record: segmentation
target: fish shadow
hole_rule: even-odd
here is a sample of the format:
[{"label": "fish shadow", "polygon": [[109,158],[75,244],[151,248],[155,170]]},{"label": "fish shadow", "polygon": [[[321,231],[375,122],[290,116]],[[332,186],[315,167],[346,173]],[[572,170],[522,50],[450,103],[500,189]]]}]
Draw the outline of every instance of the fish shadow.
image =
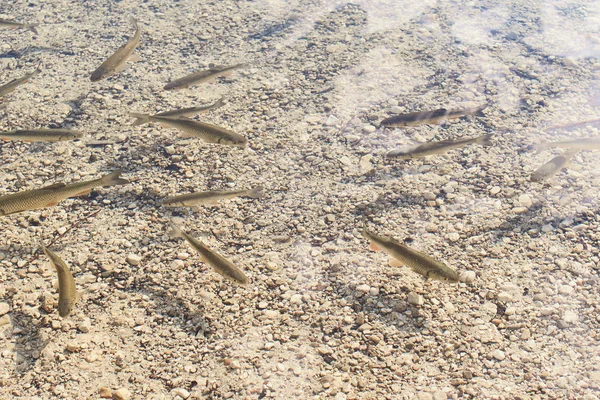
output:
[{"label": "fish shadow", "polygon": [[39,358],[41,353],[51,340],[49,339],[44,340],[39,331],[40,327],[38,323],[30,316],[20,311],[11,312],[11,320],[14,330],[21,331],[16,335],[15,344],[15,353],[16,357],[15,364],[15,369],[18,374],[23,375],[27,373],[36,363]]}]

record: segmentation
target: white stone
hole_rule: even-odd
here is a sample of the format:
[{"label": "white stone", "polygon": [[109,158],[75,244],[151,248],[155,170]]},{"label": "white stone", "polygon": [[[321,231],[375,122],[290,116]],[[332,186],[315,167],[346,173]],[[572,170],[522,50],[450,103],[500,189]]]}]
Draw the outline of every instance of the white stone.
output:
[{"label": "white stone", "polygon": [[418,306],[420,306],[424,304],[424,300],[423,297],[416,293],[412,292],[410,292],[407,297],[407,301],[411,304]]},{"label": "white stone", "polygon": [[91,322],[89,318],[85,318],[78,324],[78,328],[81,332],[86,333],[87,333],[90,331],[91,327]]},{"label": "white stone", "polygon": [[363,131],[366,133],[372,133],[376,131],[376,127],[372,125],[366,125],[363,127]]},{"label": "white stone", "polygon": [[135,266],[139,265],[142,259],[142,257],[138,255],[134,254],[129,254],[126,259],[126,260],[130,265]]},{"label": "white stone", "polygon": [[361,284],[363,285],[359,285],[356,289],[359,293],[364,294],[368,293],[370,290],[370,286],[365,284]]},{"label": "white stone", "polygon": [[498,349],[495,349],[491,354],[491,356],[497,360],[501,361],[505,359],[505,354],[502,350]]},{"label": "white stone", "polygon": [[532,200],[530,196],[526,194],[524,194],[519,196],[518,201],[519,202],[521,206],[529,208],[533,204]]},{"label": "white stone", "polygon": [[2,303],[0,303],[0,316],[2,316],[8,313],[10,309],[10,305],[8,303],[4,302]]},{"label": "white stone", "polygon": [[558,290],[560,294],[567,295],[573,294],[574,292],[574,288],[568,285],[561,285]]},{"label": "white stone", "polygon": [[574,323],[578,321],[578,315],[574,311],[568,310],[566,312],[565,310],[563,317],[563,321],[567,323]]},{"label": "white stone", "polygon": [[476,277],[476,275],[475,271],[462,271],[459,275],[459,280],[462,282],[469,284],[473,283]]},{"label": "white stone", "polygon": [[175,396],[179,396],[184,399],[188,399],[190,396],[190,392],[188,391],[184,388],[175,388],[177,389],[173,389],[171,393]]},{"label": "white stone", "polygon": [[333,126],[339,123],[339,119],[333,115],[330,115],[325,123],[326,126]]},{"label": "white stone", "polygon": [[498,292],[497,298],[499,301],[506,302],[511,302],[513,299],[512,295],[510,293],[506,292],[500,292],[499,294]]},{"label": "white stone", "polygon": [[300,294],[295,294],[291,296],[290,301],[291,304],[302,304],[302,295]]}]

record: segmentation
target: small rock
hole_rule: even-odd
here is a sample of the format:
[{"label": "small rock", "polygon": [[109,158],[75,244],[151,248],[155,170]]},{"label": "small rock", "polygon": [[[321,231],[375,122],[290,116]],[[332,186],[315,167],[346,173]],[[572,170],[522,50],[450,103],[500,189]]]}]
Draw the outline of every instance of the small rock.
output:
[{"label": "small rock", "polygon": [[88,333],[91,329],[91,322],[89,318],[85,318],[78,324],[78,328],[81,332],[86,333]]},{"label": "small rock", "polygon": [[258,309],[266,309],[268,307],[268,303],[264,301],[262,301],[258,303]]},{"label": "small rock", "polygon": [[430,192],[424,192],[423,195],[424,198],[429,201],[432,201],[436,199],[436,195],[434,193]]},{"label": "small rock", "polygon": [[134,254],[129,254],[126,259],[127,263],[128,263],[133,266],[135,266],[139,265],[142,259],[142,257],[138,255]]},{"label": "small rock", "polygon": [[423,297],[416,293],[412,292],[410,292],[407,297],[408,304],[409,303],[413,305],[420,306],[424,304],[424,300]]},{"label": "small rock", "polygon": [[447,392],[443,390],[439,390],[434,393],[433,398],[435,400],[447,400],[448,398]]},{"label": "small rock", "polygon": [[361,284],[363,285],[360,285],[356,288],[357,292],[358,292],[363,295],[369,292],[370,290],[370,286],[365,284]]},{"label": "small rock", "polygon": [[333,115],[330,115],[326,121],[325,124],[327,126],[333,126],[339,123],[339,119]]},{"label": "small rock", "polygon": [[490,189],[490,193],[491,195],[495,195],[499,193],[501,190],[502,189],[498,186],[495,186]]},{"label": "small rock", "polygon": [[68,351],[74,353],[74,352],[78,352],[81,350],[81,346],[79,343],[75,342],[71,342],[66,345],[67,352]]},{"label": "small rock", "polygon": [[363,127],[363,131],[366,133],[372,133],[376,131],[376,127],[372,125],[366,125]]},{"label": "small rock", "polygon": [[578,321],[578,315],[574,311],[568,310],[566,312],[565,310],[563,317],[563,321],[569,324],[574,323]]},{"label": "small rock", "polygon": [[459,275],[459,280],[462,282],[469,284],[473,283],[476,277],[476,273],[473,271],[462,271]]},{"label": "small rock", "polygon": [[335,395],[334,400],[345,400],[347,399],[347,395],[343,392],[339,392]]},{"label": "small rock", "polygon": [[502,350],[498,349],[495,349],[491,354],[492,357],[499,361],[501,361],[505,359],[505,354]]},{"label": "small rock", "polygon": [[291,304],[302,304],[302,295],[300,294],[295,294],[291,296],[290,301]]},{"label": "small rock", "polygon": [[574,293],[574,288],[568,285],[561,285],[558,290],[560,294],[566,295],[570,295]]},{"label": "small rock", "polygon": [[511,302],[513,299],[512,295],[510,293],[506,292],[501,292],[497,295],[497,299],[502,302]]},{"label": "small rock", "polygon": [[8,303],[4,302],[2,303],[0,303],[0,316],[2,316],[8,313],[10,309],[10,307]]},{"label": "small rock", "polygon": [[528,210],[527,209],[526,207],[515,207],[511,210],[515,213],[518,214],[524,213]]},{"label": "small rock", "polygon": [[526,194],[524,194],[519,196],[518,201],[519,202],[521,206],[528,208],[533,204],[532,200],[530,196]]},{"label": "small rock", "polygon": [[113,393],[113,399],[116,400],[130,400],[131,398],[131,394],[129,390],[125,388],[120,388]]},{"label": "small rock", "polygon": [[188,391],[184,388],[177,388],[175,389],[174,389],[170,392],[175,396],[179,396],[184,399],[188,399],[190,396],[190,392]]},{"label": "small rock", "polygon": [[112,392],[110,388],[104,387],[100,387],[98,392],[101,399],[102,398],[112,398]]},{"label": "small rock", "polygon": [[452,241],[450,242],[455,242],[459,240],[460,239],[460,235],[456,232],[452,232],[447,235],[448,240]]}]

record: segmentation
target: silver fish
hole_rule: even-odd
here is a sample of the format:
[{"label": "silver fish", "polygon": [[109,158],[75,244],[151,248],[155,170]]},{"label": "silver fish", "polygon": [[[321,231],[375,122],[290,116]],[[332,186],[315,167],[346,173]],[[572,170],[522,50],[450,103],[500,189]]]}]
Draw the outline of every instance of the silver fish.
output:
[{"label": "silver fish", "polygon": [[[220,107],[224,105],[224,98],[220,98],[218,101],[210,105],[204,106],[193,107],[168,111],[159,113],[154,115],[154,116],[174,118],[187,117],[195,115],[200,114],[206,113],[212,110]],[[143,119],[139,118],[132,123],[132,126],[138,126],[148,122]]]},{"label": "silver fish", "polygon": [[439,109],[431,111],[416,112],[398,115],[387,118],[381,121],[381,125],[387,127],[412,127],[427,124],[436,124],[443,120],[453,119],[470,115],[483,117],[485,116],[482,111],[489,105],[486,104],[481,106],[473,108],[451,110],[443,109]]},{"label": "silver fish", "polygon": [[534,148],[541,150],[549,148],[564,148],[582,150],[600,150],[600,137],[594,137],[590,138],[586,138],[563,141],[555,142],[545,142],[540,144],[534,145]]},{"label": "silver fish", "polygon": [[168,90],[188,88],[201,83],[214,80],[218,77],[222,77],[231,75],[236,70],[247,65],[242,63],[231,66],[216,66],[207,70],[196,72],[181,78],[175,80],[165,85],[164,89]]},{"label": "silver fish", "polygon": [[548,180],[555,176],[558,172],[564,168],[566,168],[572,159],[580,150],[578,149],[569,149],[563,154],[555,157],[532,173],[530,180],[533,182],[538,182]]},{"label": "silver fish", "polygon": [[139,43],[141,34],[141,31],[135,18],[131,18],[130,21],[134,26],[136,30],[134,35],[112,55],[99,66],[92,74],[90,79],[93,83],[121,71],[125,66],[125,64]]},{"label": "silver fish", "polygon": [[0,98],[12,92],[19,86],[29,81],[33,77],[42,72],[38,67],[36,70],[32,72],[27,74],[20,78],[17,78],[0,87]]},{"label": "silver fish", "polygon": [[424,143],[394,150],[387,153],[386,157],[390,158],[405,159],[421,158],[426,156],[444,153],[451,149],[463,147],[470,144],[479,144],[485,146],[489,146],[493,143],[491,141],[492,133],[475,138],[467,138],[455,140],[446,140]]},{"label": "silver fish", "polygon": [[203,243],[184,232],[178,227],[172,224],[172,236],[184,238],[201,256],[202,260],[210,265],[218,273],[224,277],[234,282],[244,285],[248,283],[249,281],[245,274],[228,260],[208,247]]},{"label": "silver fish", "polygon": [[447,266],[443,263],[425,254],[412,249],[405,245],[391,238],[374,234],[363,228],[363,236],[369,240],[371,245],[371,250],[376,251],[383,250],[389,254],[392,258],[390,265],[395,266],[405,265],[411,268],[415,272],[423,276],[427,279],[431,279],[455,283],[459,281],[459,277],[456,271]]},{"label": "silver fish", "polygon": [[68,129],[40,129],[38,130],[18,130],[6,132],[0,132],[0,139],[8,141],[13,141],[15,140],[27,142],[50,142],[67,141],[79,139],[83,136],[83,133]]},{"label": "silver fish", "polygon": [[182,137],[198,137],[206,143],[210,143],[240,147],[244,147],[248,144],[246,138],[234,132],[218,126],[206,123],[196,121],[186,118],[173,118],[134,113],[130,113],[130,115],[143,123],[152,122],[157,122],[164,126],[178,129],[183,132]]},{"label": "silver fish", "polygon": [[37,30],[35,28],[40,25],[38,23],[30,24],[18,23],[18,22],[2,19],[0,19],[0,28],[17,29],[23,29],[28,30],[36,34],[38,34]]},{"label": "silver fish", "polygon": [[67,317],[72,311],[77,300],[77,293],[75,281],[69,267],[58,255],[51,251],[42,244],[42,248],[45,254],[49,257],[51,265],[56,269],[58,277],[59,287],[59,301],[58,305],[59,315],[62,317]]},{"label": "silver fish", "polygon": [[241,196],[245,196],[253,198],[260,198],[263,194],[263,187],[257,187],[253,189],[233,191],[212,191],[198,192],[166,198],[162,204],[167,207],[190,207],[209,204],[215,204],[221,200],[229,199]]}]

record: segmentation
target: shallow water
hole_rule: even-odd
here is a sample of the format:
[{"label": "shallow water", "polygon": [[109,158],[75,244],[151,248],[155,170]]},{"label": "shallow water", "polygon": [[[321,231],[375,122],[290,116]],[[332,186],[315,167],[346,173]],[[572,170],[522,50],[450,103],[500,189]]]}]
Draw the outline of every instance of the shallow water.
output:
[{"label": "shallow water", "polygon": [[[97,398],[100,392],[131,398],[332,398],[337,399],[596,398],[599,389],[598,192],[600,173],[596,151],[582,151],[548,182],[529,182],[532,173],[564,149],[534,150],[532,145],[544,142],[599,136],[600,9],[595,2],[453,1],[142,1],[47,1],[34,5],[9,0],[0,6],[0,18],[39,23],[38,34],[21,30],[0,30],[0,85],[41,67],[42,73],[3,98],[7,107],[0,108],[0,130],[70,127],[86,133],[81,141],[53,143],[0,142],[0,195],[66,182],[93,179],[120,168],[131,184],[96,189],[88,196],[65,200],[54,207],[0,217],[0,350],[0,398]],[[129,113],[154,113],[212,103],[223,97],[225,105],[193,118],[234,131],[249,139],[246,149],[203,143],[157,123],[134,126]],[[447,264],[462,275],[459,285],[427,281],[407,268],[389,267],[386,254],[371,252],[361,233],[363,221],[372,231],[393,237]],[[58,317],[56,278],[46,259],[37,253],[41,240],[70,265],[82,296],[69,319]],[[168,234],[171,220],[242,269],[251,280],[249,286],[237,286],[217,275],[187,243]],[[493,133],[492,146],[472,145],[416,160],[394,160],[384,157],[390,150],[423,142],[481,136]],[[162,207],[164,198],[196,191],[245,189],[264,186],[261,199],[239,198],[196,209]],[[484,114],[406,128],[383,128],[382,119],[404,113],[487,105]],[[106,80],[90,82],[91,72],[133,35],[132,16],[138,19],[142,33],[138,60]],[[198,70],[240,63],[250,64],[227,77],[178,91],[163,91],[164,84]]]}]

